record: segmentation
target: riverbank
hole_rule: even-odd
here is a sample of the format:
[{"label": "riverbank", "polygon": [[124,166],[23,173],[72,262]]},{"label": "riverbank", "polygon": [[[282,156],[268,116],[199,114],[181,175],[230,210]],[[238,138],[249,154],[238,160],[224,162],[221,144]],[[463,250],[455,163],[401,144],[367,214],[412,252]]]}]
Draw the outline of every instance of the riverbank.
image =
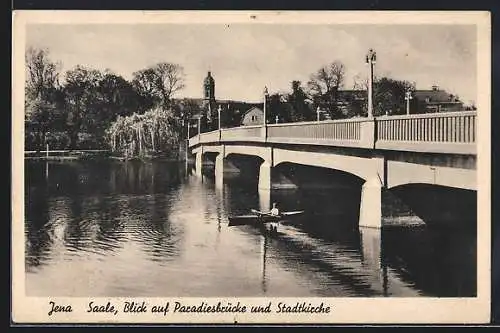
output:
[{"label": "riverbank", "polygon": [[[139,156],[126,157],[118,155],[114,155],[111,151],[105,150],[76,150],[72,151],[64,150],[55,150],[53,151],[25,151],[24,158],[28,160],[53,161],[70,161],[79,160],[102,159],[107,159],[119,161],[150,161],[155,160],[162,161],[185,162],[185,157],[175,157],[167,156],[162,154]],[[193,159],[188,158],[188,162],[192,162]]]},{"label": "riverbank", "polygon": [[25,151],[24,155],[25,159],[36,160],[50,160],[54,161],[71,160],[91,159],[98,158],[106,158],[110,157],[111,153],[107,150],[51,150],[47,151]]}]

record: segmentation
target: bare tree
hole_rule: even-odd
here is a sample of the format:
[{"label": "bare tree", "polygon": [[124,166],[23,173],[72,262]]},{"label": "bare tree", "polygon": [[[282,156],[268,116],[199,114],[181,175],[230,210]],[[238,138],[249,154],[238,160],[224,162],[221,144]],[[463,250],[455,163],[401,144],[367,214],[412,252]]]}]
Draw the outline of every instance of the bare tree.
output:
[{"label": "bare tree", "polygon": [[[368,79],[366,78],[361,77],[360,75],[356,75],[353,79],[353,90],[361,90],[366,91],[368,88]],[[374,76],[374,81],[376,81],[376,79]]]},{"label": "bare tree", "polygon": [[59,119],[57,109],[58,95],[58,86],[59,68],[58,64],[50,60],[48,50],[44,49],[38,49],[30,47],[26,50],[25,57],[25,123],[26,131],[33,140],[29,142],[28,146],[36,147],[37,151],[44,145],[49,128],[54,127]]},{"label": "bare tree", "polygon": [[334,90],[339,88],[343,85],[345,77],[345,67],[343,63],[339,61],[334,61],[328,65],[320,68],[318,71],[311,75],[310,79],[307,84],[309,92],[311,96],[320,96],[324,95],[329,94]]},{"label": "bare tree", "polygon": [[185,74],[182,66],[176,64],[166,63],[159,63],[155,65],[134,73],[133,83],[137,90],[144,96],[148,96],[155,104],[160,102],[163,107],[169,107],[171,99],[175,93],[185,87]]},{"label": "bare tree", "polygon": [[169,102],[172,96],[178,91],[185,87],[184,78],[185,77],[183,67],[179,65],[175,64],[167,63],[158,63],[154,68],[155,72],[161,81],[162,84],[159,87],[161,90],[163,96],[164,102]]},{"label": "bare tree", "polygon": [[339,61],[334,61],[328,65],[320,68],[319,70],[311,75],[307,85],[309,95],[314,102],[315,105],[328,113],[333,118],[337,118],[339,115],[339,109],[337,103],[337,92],[339,88],[343,86],[345,75],[345,65]]},{"label": "bare tree", "polygon": [[59,66],[57,63],[50,61],[48,49],[38,49],[31,47],[27,49],[25,56],[26,64],[26,93],[28,98],[41,98],[45,99],[58,84],[59,70],[58,72]]}]

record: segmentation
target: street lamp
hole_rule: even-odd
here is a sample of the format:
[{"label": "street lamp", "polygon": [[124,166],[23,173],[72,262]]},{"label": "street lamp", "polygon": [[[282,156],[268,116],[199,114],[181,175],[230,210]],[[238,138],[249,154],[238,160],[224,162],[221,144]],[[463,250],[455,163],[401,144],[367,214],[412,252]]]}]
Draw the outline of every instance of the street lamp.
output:
[{"label": "street lamp", "polygon": [[368,118],[372,118],[373,116],[373,71],[374,65],[376,62],[376,52],[372,50],[371,48],[366,56],[366,62],[369,66],[368,88]]},{"label": "street lamp", "polygon": [[410,113],[410,100],[413,99],[411,90],[409,88],[405,93],[406,107],[406,112],[408,116]]},{"label": "street lamp", "polygon": [[264,88],[264,111],[263,118],[264,126],[267,126],[267,104],[268,89],[266,85]]},{"label": "street lamp", "polygon": [[198,136],[202,135],[201,134],[201,119],[203,116],[201,113],[200,116],[199,114],[197,118],[198,122]]},{"label": "street lamp", "polygon": [[219,105],[218,108],[218,128],[220,132],[221,129],[221,114],[222,108],[221,110],[221,105]]}]

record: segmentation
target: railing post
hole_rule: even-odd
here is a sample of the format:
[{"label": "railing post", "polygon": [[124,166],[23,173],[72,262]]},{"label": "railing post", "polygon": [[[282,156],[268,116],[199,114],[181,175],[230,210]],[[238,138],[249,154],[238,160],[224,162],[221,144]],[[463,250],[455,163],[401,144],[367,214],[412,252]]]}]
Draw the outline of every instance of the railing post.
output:
[{"label": "railing post", "polygon": [[261,137],[262,137],[264,142],[268,141],[267,140],[267,126],[262,126],[261,129]]},{"label": "railing post", "polygon": [[371,149],[375,148],[375,144],[377,139],[376,126],[376,118],[368,118],[368,119],[362,122],[360,128],[360,141],[361,147],[365,148],[369,148]]},{"label": "railing post", "polygon": [[201,131],[201,117],[202,116],[198,117],[198,140],[200,139]]}]

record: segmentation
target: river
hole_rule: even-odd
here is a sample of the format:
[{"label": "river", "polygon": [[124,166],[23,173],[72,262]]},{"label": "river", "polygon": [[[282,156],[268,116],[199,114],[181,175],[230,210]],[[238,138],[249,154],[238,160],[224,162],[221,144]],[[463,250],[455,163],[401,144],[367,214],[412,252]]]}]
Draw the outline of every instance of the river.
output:
[{"label": "river", "polygon": [[[394,226],[382,230],[358,228],[353,213],[360,206],[356,196],[343,189],[257,191],[257,184],[236,176],[227,179],[222,189],[216,188],[212,177],[197,178],[183,163],[159,162],[76,161],[49,162],[25,160],[25,252],[26,294],[30,296],[177,297],[243,297],[247,296],[294,297],[308,296],[337,297],[397,297],[430,296],[462,297],[476,295],[476,235],[467,231],[431,229],[424,225]],[[302,209],[310,214],[287,225],[280,225],[277,236],[271,237],[252,226],[228,227],[228,215],[248,214],[251,208],[260,208],[272,201],[277,201],[282,209]]]}]

